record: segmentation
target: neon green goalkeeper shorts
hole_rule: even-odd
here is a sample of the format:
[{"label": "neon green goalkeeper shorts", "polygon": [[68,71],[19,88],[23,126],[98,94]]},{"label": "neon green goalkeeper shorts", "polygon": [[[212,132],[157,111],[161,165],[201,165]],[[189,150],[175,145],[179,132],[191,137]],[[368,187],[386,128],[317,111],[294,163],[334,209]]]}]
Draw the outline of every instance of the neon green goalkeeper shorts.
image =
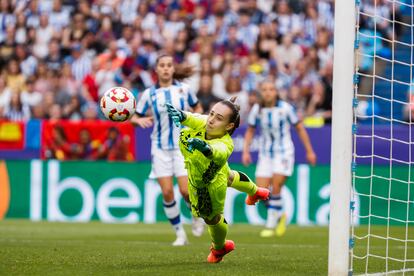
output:
[{"label": "neon green goalkeeper shorts", "polygon": [[228,184],[223,182],[216,186],[215,183],[212,183],[206,187],[200,188],[195,187],[189,183],[188,187],[189,193],[189,197],[191,204],[191,208],[193,216],[197,217],[201,217],[210,220],[212,220],[216,215],[223,214],[226,195],[227,185]]}]

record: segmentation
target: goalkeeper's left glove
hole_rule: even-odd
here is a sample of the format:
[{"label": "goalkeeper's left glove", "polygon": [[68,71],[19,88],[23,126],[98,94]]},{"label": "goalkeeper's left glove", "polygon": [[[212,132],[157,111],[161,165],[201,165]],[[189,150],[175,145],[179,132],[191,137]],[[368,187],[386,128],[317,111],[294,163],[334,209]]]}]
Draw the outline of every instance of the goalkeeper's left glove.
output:
[{"label": "goalkeeper's left glove", "polygon": [[204,156],[209,157],[212,153],[211,147],[203,140],[202,140],[198,138],[191,138],[187,140],[188,144],[188,150],[191,152],[195,149],[200,151]]},{"label": "goalkeeper's left glove", "polygon": [[165,105],[167,109],[167,111],[169,115],[172,119],[174,123],[177,127],[180,127],[181,122],[185,120],[186,117],[184,112],[180,110],[175,108],[174,106],[169,103],[166,103]]}]

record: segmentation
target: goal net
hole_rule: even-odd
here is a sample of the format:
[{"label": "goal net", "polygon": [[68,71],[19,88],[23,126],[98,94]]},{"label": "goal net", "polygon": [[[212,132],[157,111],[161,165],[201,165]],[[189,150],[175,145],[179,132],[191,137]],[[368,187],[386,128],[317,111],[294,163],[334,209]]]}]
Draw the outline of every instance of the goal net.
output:
[{"label": "goal net", "polygon": [[413,0],[356,0],[355,51],[354,91],[353,108],[354,112],[352,130],[353,138],[351,208],[351,230],[349,242],[349,270],[353,275],[366,274],[387,274],[414,275],[414,179],[412,173],[414,130],[411,125],[414,120],[413,47],[414,41]]}]

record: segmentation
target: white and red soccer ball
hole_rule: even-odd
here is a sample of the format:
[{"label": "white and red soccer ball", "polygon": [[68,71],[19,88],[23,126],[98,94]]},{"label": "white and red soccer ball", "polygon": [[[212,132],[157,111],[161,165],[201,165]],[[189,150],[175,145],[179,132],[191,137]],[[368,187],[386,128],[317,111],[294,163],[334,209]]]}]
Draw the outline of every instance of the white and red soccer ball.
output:
[{"label": "white and red soccer ball", "polygon": [[131,91],[123,87],[113,87],[105,92],[100,101],[100,109],[107,119],[117,122],[122,122],[127,120],[134,114],[136,106],[136,101],[134,96]]}]

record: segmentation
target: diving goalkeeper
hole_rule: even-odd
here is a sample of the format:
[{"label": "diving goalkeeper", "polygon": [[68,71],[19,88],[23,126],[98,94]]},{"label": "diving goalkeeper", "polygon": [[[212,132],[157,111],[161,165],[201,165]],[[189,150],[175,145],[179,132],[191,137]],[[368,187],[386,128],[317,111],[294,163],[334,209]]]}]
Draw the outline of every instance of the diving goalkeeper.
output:
[{"label": "diving goalkeeper", "polygon": [[248,194],[246,204],[254,205],[259,200],[266,200],[269,195],[269,190],[257,187],[244,173],[230,170],[227,161],[233,151],[234,145],[231,135],[240,124],[239,106],[234,103],[236,98],[217,103],[213,106],[208,116],[195,114],[175,109],[172,105],[166,104],[169,115],[177,126],[181,124],[188,127],[181,130],[179,141],[179,146],[184,158],[185,166],[188,172],[189,182],[189,197],[193,216],[202,217],[208,226],[208,231],[212,240],[212,245],[207,259],[208,263],[217,263],[221,261],[223,256],[235,249],[235,243],[231,240],[226,240],[228,226],[223,215],[227,187],[229,186]]}]

